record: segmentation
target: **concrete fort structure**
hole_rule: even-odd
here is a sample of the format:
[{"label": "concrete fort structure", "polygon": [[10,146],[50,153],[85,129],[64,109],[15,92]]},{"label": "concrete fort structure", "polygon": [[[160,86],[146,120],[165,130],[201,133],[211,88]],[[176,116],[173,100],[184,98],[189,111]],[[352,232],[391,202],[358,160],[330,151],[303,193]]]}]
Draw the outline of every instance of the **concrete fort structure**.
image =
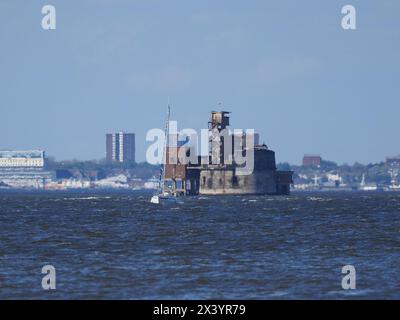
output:
[{"label": "concrete fort structure", "polygon": [[254,145],[254,168],[252,173],[237,175],[237,167],[233,166],[226,166],[221,168],[210,165],[200,169],[200,186],[199,193],[212,195],[221,194],[289,194],[292,181],[292,172],[282,171],[277,171],[275,164],[275,155],[274,151],[270,150],[264,145]]},{"label": "concrete fort structure", "polygon": [[[223,111],[219,112],[213,111],[208,125],[209,133],[209,156],[197,156],[197,163],[182,164],[174,155],[172,162],[169,155],[178,153],[180,148],[187,148],[182,152],[190,153],[190,148],[183,146],[167,147],[166,158],[167,159],[165,176],[166,186],[174,193],[180,195],[223,195],[268,194],[272,195],[283,194],[289,194],[292,181],[293,171],[278,171],[276,167],[275,152],[271,150],[264,144],[259,144],[259,137],[257,133],[244,133],[218,138],[218,134],[229,127],[229,112]],[[253,168],[249,172],[243,171],[245,164],[239,164],[235,161],[227,161],[226,151],[238,152],[242,155],[253,153]],[[212,144],[217,139],[221,140],[219,144]]]}]

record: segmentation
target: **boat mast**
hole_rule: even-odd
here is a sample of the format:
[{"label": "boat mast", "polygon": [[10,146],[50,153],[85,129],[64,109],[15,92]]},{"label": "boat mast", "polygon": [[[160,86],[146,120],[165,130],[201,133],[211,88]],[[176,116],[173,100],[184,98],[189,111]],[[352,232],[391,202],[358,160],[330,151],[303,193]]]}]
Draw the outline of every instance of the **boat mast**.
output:
[{"label": "boat mast", "polygon": [[169,130],[170,110],[170,106],[168,103],[167,121],[166,121],[164,134],[165,136],[163,152],[163,156],[162,159],[163,163],[160,182],[160,186],[159,188],[161,193],[163,193],[165,188],[165,180],[166,160],[166,150],[168,145],[169,139]]}]

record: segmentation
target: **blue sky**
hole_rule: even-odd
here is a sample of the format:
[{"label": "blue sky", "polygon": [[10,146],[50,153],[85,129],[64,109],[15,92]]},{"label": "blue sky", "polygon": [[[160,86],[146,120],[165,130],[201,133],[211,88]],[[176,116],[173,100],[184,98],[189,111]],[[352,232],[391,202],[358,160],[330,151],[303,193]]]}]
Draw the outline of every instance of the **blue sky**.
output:
[{"label": "blue sky", "polygon": [[[205,128],[211,111],[222,101],[223,108],[232,112],[231,123],[234,128],[255,128],[275,154],[278,162],[300,163],[303,153],[320,153],[323,158],[343,163],[383,161],[386,156],[400,153],[398,128],[400,116],[400,1],[272,1],[158,0],[127,1],[96,0],[68,1],[0,0],[0,149],[40,148],[58,159],[92,159],[105,157],[105,132],[123,130],[137,133],[137,160],[144,161],[146,147],[145,134],[149,129],[163,126],[167,101],[171,100],[173,117],[181,128]],[[55,5],[57,12],[57,30],[44,31],[41,27],[41,7],[47,4]],[[346,4],[354,5],[357,11],[357,30],[351,31],[341,29],[341,7]]]}]

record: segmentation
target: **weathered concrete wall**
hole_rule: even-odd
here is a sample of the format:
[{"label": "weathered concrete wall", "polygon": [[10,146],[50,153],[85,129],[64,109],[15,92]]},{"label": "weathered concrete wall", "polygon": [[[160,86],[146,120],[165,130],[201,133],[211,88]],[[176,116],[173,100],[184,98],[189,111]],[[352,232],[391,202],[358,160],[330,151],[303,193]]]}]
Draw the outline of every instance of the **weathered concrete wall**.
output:
[{"label": "weathered concrete wall", "polygon": [[204,195],[237,194],[275,194],[277,190],[276,176],[273,170],[255,171],[249,175],[235,175],[235,170],[220,169],[208,170],[203,169],[200,173],[200,186],[199,193]]}]

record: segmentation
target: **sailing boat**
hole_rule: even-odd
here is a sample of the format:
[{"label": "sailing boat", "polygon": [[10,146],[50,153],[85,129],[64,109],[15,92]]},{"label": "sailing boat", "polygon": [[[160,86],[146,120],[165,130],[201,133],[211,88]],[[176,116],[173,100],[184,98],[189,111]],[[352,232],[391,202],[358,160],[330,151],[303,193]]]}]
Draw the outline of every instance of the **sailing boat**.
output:
[{"label": "sailing boat", "polygon": [[158,204],[161,202],[166,202],[176,201],[175,195],[170,190],[166,188],[165,183],[166,160],[166,149],[168,145],[169,139],[169,132],[170,110],[170,105],[168,105],[167,119],[164,132],[165,136],[163,151],[162,164],[160,167],[160,175],[159,180],[158,187],[155,193],[151,198],[150,202],[154,204]]},{"label": "sailing boat", "polygon": [[376,183],[366,183],[365,180],[365,173],[363,173],[361,182],[359,186],[359,190],[368,191],[376,191],[378,188]]}]

